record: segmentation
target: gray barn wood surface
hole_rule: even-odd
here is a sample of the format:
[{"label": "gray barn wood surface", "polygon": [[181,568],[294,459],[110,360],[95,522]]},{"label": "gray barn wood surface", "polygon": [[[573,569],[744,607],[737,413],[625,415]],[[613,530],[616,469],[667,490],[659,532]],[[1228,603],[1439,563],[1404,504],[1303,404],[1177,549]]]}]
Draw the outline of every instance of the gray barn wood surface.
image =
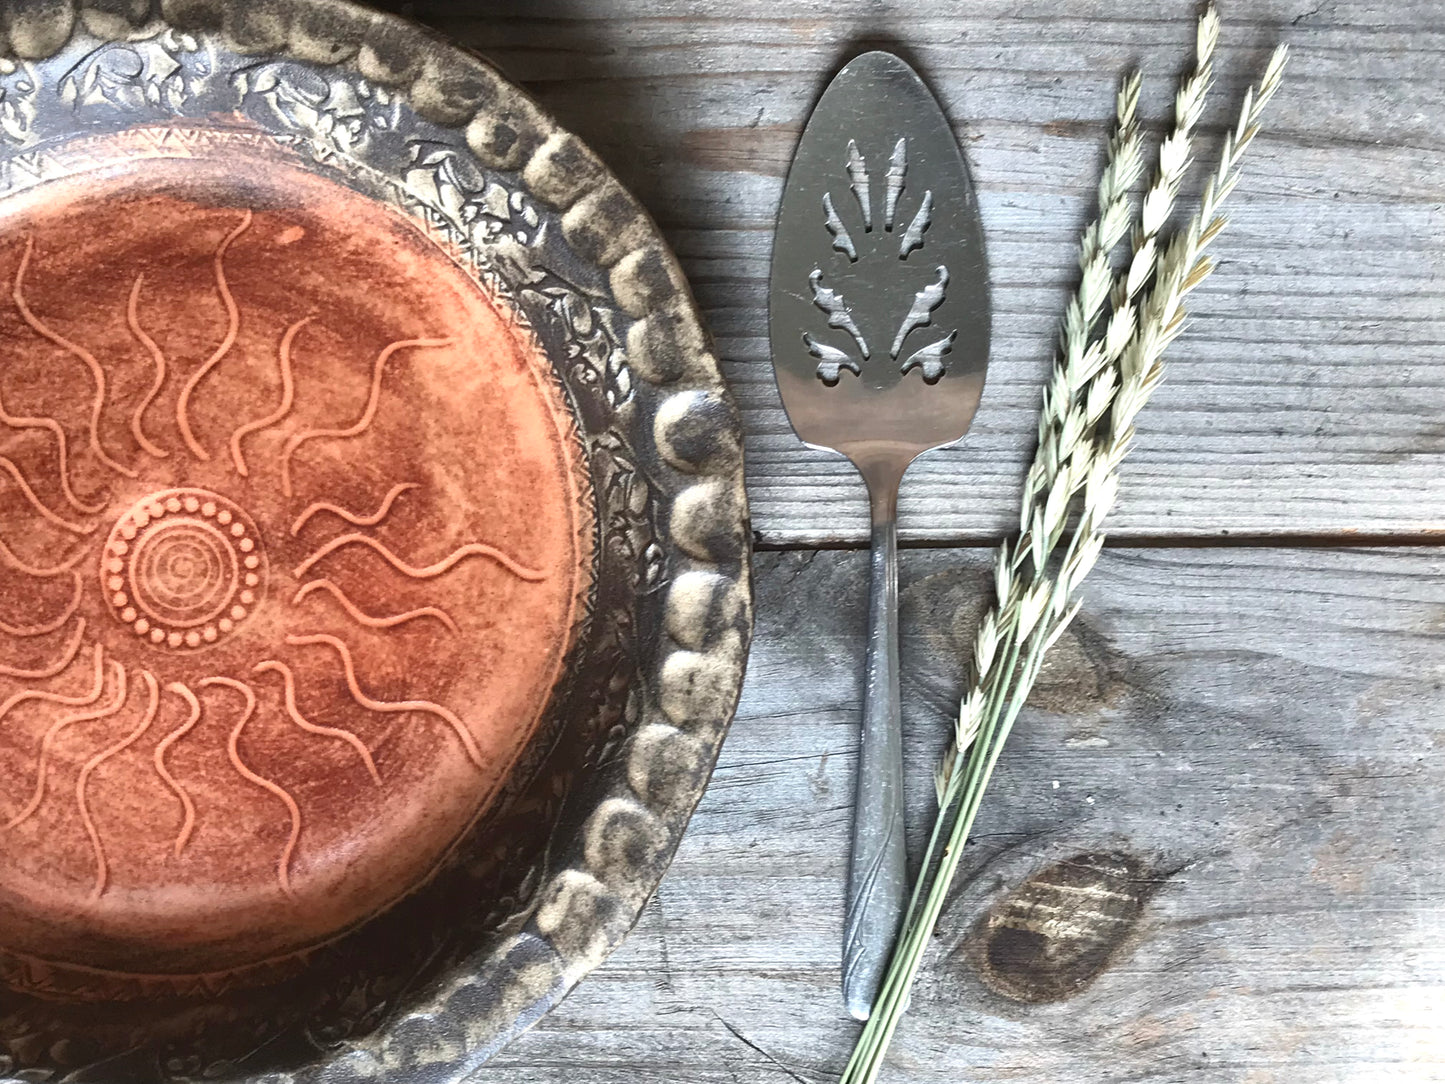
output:
[{"label": "gray barn wood surface", "polygon": [[[767,355],[765,296],[772,227],[792,149],[813,101],[838,65],[864,44],[891,46],[916,63],[951,115],[975,175],[990,255],[995,313],[990,381],[966,445],[919,462],[903,492],[901,528],[904,539],[978,542],[1009,529],[1063,299],[1076,280],[1076,238],[1091,202],[1117,78],[1135,63],[1147,74],[1143,113],[1162,125],[1193,41],[1194,0],[429,0],[402,8],[494,59],[600,153],[658,219],[689,274],[746,419],[754,525],[768,543],[863,541],[868,533],[863,491],[848,464],[824,454],[799,452],[777,400]],[[1230,206],[1231,226],[1219,245],[1220,273],[1191,298],[1192,330],[1171,354],[1169,377],[1143,419],[1114,526],[1116,537],[1318,533],[1421,534],[1440,531],[1445,499],[1442,342],[1445,332],[1445,5],[1438,0],[1225,0],[1218,78],[1198,152],[1209,160],[1248,83],[1279,39],[1294,47],[1290,73]]]},{"label": "gray barn wood surface", "polygon": [[[1192,328],[1171,354],[1167,382],[1142,417],[1109,552],[1005,757],[884,1080],[898,1084],[971,1081],[1414,1082],[1445,1080],[1445,618],[1445,556],[1426,547],[1445,529],[1445,6],[1443,0],[1235,0],[1225,3],[1217,86],[1198,153],[1208,159],[1245,86],[1280,37],[1294,48],[1289,76],[1234,197],[1218,274],[1191,298]],[[989,385],[968,440],[917,465],[903,495],[906,688],[915,847],[932,810],[927,779],[961,691],[960,660],[986,593],[986,546],[1010,530],[1058,315],[1074,279],[1074,238],[1088,214],[1116,78],[1132,63],[1146,70],[1145,113],[1161,125],[1192,38],[1195,5],[1184,0],[695,0],[436,0],[396,6],[494,59],[597,150],[655,214],[686,266],[743,410],[759,556],[758,635],[742,708],[711,787],[667,879],[625,948],[477,1078],[511,1084],[709,1084],[832,1080],[855,1035],[838,998],[838,960],[863,640],[866,515],[862,488],[844,462],[800,448],[780,411],[767,360],[765,291],[771,230],[791,150],[814,98],[836,66],[864,44],[896,48],[918,66],[950,112],[975,174],[989,247],[996,317]]]},{"label": "gray barn wood surface", "polygon": [[[1430,549],[1188,549],[1111,550],[1089,583],[1082,617],[1061,645],[1002,759],[955,895],[892,1053],[887,1082],[1309,1082],[1315,1084],[1445,1080],[1445,854],[1442,684],[1445,680],[1445,556]],[[716,774],[670,873],[629,942],[550,1016],[504,1052],[479,1079],[514,1084],[706,1084],[835,1080],[855,1031],[841,1013],[838,960],[860,684],[866,555],[856,552],[770,553],[758,558],[758,634],[743,703]],[[911,823],[921,829],[932,809],[926,773],[948,730],[961,680],[959,664],[988,575],[979,550],[906,551],[902,583]]]}]

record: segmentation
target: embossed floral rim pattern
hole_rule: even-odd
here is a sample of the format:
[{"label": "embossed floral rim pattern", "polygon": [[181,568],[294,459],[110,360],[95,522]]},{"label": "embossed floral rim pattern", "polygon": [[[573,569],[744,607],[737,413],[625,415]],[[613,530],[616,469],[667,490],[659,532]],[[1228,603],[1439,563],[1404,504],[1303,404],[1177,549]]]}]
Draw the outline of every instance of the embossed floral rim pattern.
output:
[{"label": "embossed floral rim pattern", "polygon": [[512,299],[548,353],[583,433],[597,504],[599,579],[589,631],[569,688],[559,691],[556,746],[536,751],[529,769],[566,792],[540,807],[519,790],[508,797],[551,826],[545,846],[510,857],[529,866],[500,881],[453,879],[452,894],[505,882],[503,899],[476,899],[465,944],[443,938],[426,947],[430,966],[404,975],[384,974],[391,957],[368,949],[363,932],[314,968],[300,1014],[268,1021],[263,996],[181,1007],[137,1045],[134,1019],[95,1009],[95,1033],[76,1028],[75,1017],[26,998],[10,998],[0,1030],[0,1069],[9,1080],[55,1078],[86,1069],[88,1078],[187,1079],[201,1075],[274,1081],[457,1080],[543,1014],[621,941],[660,877],[703,790],[737,698],[751,627],[746,511],[737,420],[676,264],[646,215],[594,156],[489,67],[401,20],[331,0],[25,3],[0,2],[0,199],[76,168],[64,145],[89,132],[190,122],[230,114],[337,180],[412,214],[494,291]]}]

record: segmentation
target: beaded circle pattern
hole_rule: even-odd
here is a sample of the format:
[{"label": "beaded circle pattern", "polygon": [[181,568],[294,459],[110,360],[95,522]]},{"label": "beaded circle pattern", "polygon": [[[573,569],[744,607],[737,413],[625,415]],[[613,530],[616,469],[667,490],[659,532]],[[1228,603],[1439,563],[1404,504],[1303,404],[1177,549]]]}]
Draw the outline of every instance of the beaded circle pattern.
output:
[{"label": "beaded circle pattern", "polygon": [[244,511],[222,496],[198,488],[162,491],[143,499],[118,519],[105,546],[100,571],[103,589],[117,617],[140,637],[159,648],[198,649],[230,634],[254,609],[265,588],[265,554],[255,522]]}]

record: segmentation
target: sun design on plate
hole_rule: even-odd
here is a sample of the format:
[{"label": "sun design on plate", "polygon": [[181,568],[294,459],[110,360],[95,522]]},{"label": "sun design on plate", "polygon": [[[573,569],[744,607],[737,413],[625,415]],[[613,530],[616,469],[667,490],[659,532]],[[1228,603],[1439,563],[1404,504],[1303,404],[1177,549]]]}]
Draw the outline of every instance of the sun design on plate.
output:
[{"label": "sun design on plate", "polygon": [[[52,803],[68,803],[90,852],[93,900],[103,897],[114,880],[107,826],[93,799],[95,779],[115,759],[149,748],[150,808],[175,819],[170,850],[182,861],[201,829],[193,786],[176,766],[177,754],[207,726],[217,756],[288,824],[274,863],[275,887],[291,897],[293,864],[305,830],[307,798],[247,756],[247,734],[264,696],[276,703],[275,715],[314,743],[344,750],[378,788],[384,775],[371,746],[345,721],[358,711],[437,727],[479,773],[489,768],[462,707],[403,689],[423,681],[426,656],[461,630],[450,602],[468,604],[476,583],[448,588],[448,580],[479,564],[517,585],[540,585],[550,573],[482,537],[418,558],[383,534],[398,510],[415,501],[420,521],[443,524],[457,493],[440,493],[438,478],[395,477],[362,508],[325,489],[346,473],[315,468],[318,452],[341,462],[370,435],[394,385],[406,386],[408,365],[456,345],[450,334],[393,339],[375,353],[358,388],[359,364],[333,365],[312,385],[335,415],[329,422],[299,418],[298,360],[322,319],[309,311],[286,323],[262,369],[253,332],[249,353],[239,347],[247,307],[228,280],[228,261],[257,223],[253,210],[239,210],[216,241],[198,295],[222,316],[214,347],[202,358],[176,359],[158,342],[165,313],[149,303],[146,271],[130,279],[123,310],[110,313],[106,344],[127,335],[132,349],[123,363],[82,340],[86,322],[56,319],[65,306],[33,284],[47,250],[45,234],[32,231],[21,240],[8,298],[32,340],[5,349],[45,349],[70,371],[39,390],[0,380],[0,469],[0,679],[0,738],[31,712],[28,794],[0,822],[0,833],[15,832]],[[353,636],[379,644],[421,628],[426,638],[396,650],[400,662],[373,683],[358,666]],[[246,365],[256,402],[200,406],[232,365]],[[122,715],[134,700],[134,725],[92,738],[63,781],[56,750]],[[381,607],[356,601],[357,590],[380,582],[412,604]],[[12,450],[42,446],[48,477]],[[336,689],[316,713],[303,706],[304,691]],[[207,715],[225,717],[223,729],[207,725]],[[292,231],[272,233],[285,246]],[[402,542],[428,537],[414,529]]]}]

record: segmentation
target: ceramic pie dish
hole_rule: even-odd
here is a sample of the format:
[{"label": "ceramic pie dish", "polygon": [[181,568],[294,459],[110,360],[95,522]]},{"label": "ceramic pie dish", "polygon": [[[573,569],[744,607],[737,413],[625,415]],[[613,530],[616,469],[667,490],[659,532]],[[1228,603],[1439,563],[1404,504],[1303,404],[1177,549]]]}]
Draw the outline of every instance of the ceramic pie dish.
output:
[{"label": "ceramic pie dish", "polygon": [[623,938],[660,876],[703,789],[736,700],[751,627],[747,529],[738,423],[677,266],[647,216],[585,147],[485,64],[392,17],[333,2],[0,3],[0,769],[0,1065],[11,1080],[83,1074],[85,1079],[457,1080],[544,1012]]}]

